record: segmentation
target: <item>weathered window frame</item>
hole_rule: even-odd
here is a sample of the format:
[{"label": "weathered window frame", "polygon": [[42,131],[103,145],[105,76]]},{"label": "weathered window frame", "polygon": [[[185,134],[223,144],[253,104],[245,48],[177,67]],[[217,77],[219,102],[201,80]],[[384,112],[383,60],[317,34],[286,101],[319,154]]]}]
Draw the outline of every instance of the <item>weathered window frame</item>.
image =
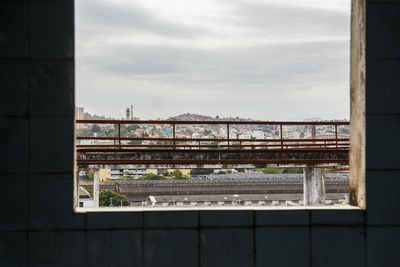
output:
[{"label": "weathered window frame", "polygon": [[[339,206],[331,207],[328,206],[324,209],[366,209],[366,190],[365,186],[366,166],[366,159],[365,155],[366,141],[365,105],[366,57],[365,49],[366,37],[366,4],[364,0],[352,0],[351,7],[351,36],[350,59],[350,120],[351,124],[350,131],[350,149],[349,156],[350,176],[349,180],[350,192],[350,206],[337,207]],[[78,189],[76,174],[77,167],[74,152],[74,196],[73,207],[75,212],[93,212],[106,211],[110,212],[117,211],[155,211],[159,210],[166,211],[178,210],[182,211],[193,210],[274,210],[278,208],[272,208],[267,206],[263,207],[200,207],[176,208],[171,207],[159,208],[117,208],[113,209],[105,208],[90,209],[78,207],[77,203]],[[313,206],[301,206],[297,207],[279,207],[280,210],[296,210],[313,209]],[[319,205],[316,209],[322,209]]]},{"label": "weathered window frame", "polygon": [[351,124],[350,133],[350,152],[349,156],[350,172],[350,204],[358,207],[362,209],[366,209],[366,191],[365,187],[366,165],[365,149],[366,147],[365,99],[366,63],[365,45],[366,39],[365,29],[366,23],[366,4],[364,0],[352,0],[351,23],[351,40],[350,63],[350,96],[351,100],[350,117]]}]

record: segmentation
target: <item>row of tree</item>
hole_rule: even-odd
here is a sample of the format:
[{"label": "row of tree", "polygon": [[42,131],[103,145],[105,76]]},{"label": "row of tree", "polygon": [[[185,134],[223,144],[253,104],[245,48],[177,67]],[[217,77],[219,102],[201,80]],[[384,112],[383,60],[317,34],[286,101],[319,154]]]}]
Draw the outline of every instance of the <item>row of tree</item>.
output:
[{"label": "row of tree", "polygon": [[266,168],[262,169],[262,173],[267,174],[294,174],[303,173],[303,168],[299,168],[297,167],[295,168]]},{"label": "row of tree", "polygon": [[[261,170],[263,174],[292,174],[303,173],[303,168],[297,168],[265,168]],[[169,174],[166,170],[160,175],[151,173],[146,173],[140,176],[138,180],[165,180]],[[183,179],[190,179],[190,177],[184,174],[179,170],[175,170],[170,174],[170,179],[178,180]],[[212,169],[192,169],[190,173],[192,175],[208,175],[213,173],[215,171]],[[90,170],[88,173],[88,178],[93,181],[94,170]],[[226,170],[224,171],[219,171],[218,174],[231,174],[233,170]],[[132,176],[128,173],[124,174],[124,178],[132,178]],[[239,173],[244,171],[244,169],[237,169]]]},{"label": "row of tree", "polygon": [[[151,173],[146,173],[139,177],[140,180],[163,180],[167,179],[165,175],[167,174],[162,175],[158,175]],[[184,174],[179,170],[175,170],[170,174],[171,179],[178,180],[186,179],[190,179],[190,177],[186,175],[182,175]]]},{"label": "row of tree", "polygon": [[[99,195],[99,206],[110,206],[110,204],[113,204],[113,206],[128,206],[131,204],[130,203],[126,196],[114,191],[110,190],[100,190]],[[84,186],[85,190],[89,191],[90,196],[93,197],[93,188],[89,186]]]},{"label": "row of tree", "polygon": [[[162,175],[159,175],[151,173],[146,173],[140,176],[139,179],[140,180],[162,180],[167,179],[168,174],[169,175],[167,171],[164,171]],[[186,175],[185,175],[179,170],[175,170],[171,173],[170,178],[171,179],[177,180],[182,179],[190,179],[190,177]],[[88,173],[88,178],[89,180],[93,180],[94,174],[94,170],[89,170]],[[125,173],[123,177],[126,178],[133,178],[133,174],[132,176],[128,171],[127,173]]]},{"label": "row of tree", "polygon": [[130,202],[128,200],[126,196],[119,193],[115,192],[111,190],[101,190],[99,193],[99,206],[130,206]]}]

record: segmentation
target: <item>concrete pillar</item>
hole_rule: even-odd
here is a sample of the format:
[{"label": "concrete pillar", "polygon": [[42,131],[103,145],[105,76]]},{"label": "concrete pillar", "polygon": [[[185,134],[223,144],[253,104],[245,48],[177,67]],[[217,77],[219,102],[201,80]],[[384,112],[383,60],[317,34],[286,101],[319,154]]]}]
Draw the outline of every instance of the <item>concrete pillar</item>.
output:
[{"label": "concrete pillar", "polygon": [[303,195],[304,201],[304,205],[319,205],[324,204],[325,200],[325,188],[323,170],[321,169],[310,167],[305,167],[303,170],[303,188],[304,190]]},{"label": "concrete pillar", "polygon": [[94,208],[98,208],[99,206],[99,171],[97,170],[94,171],[93,180],[93,194]]}]

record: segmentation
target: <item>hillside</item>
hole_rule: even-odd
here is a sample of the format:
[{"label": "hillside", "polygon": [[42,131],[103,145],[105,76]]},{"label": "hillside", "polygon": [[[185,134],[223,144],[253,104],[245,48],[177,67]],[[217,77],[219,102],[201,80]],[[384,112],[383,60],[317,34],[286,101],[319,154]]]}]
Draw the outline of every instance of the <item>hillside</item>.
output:
[{"label": "hillside", "polygon": [[216,121],[220,120],[233,121],[254,121],[254,120],[250,118],[246,119],[237,117],[236,118],[230,117],[225,117],[227,118],[217,116],[215,117],[211,117],[211,116],[196,114],[186,113],[179,115],[170,117],[166,120],[185,121]]}]

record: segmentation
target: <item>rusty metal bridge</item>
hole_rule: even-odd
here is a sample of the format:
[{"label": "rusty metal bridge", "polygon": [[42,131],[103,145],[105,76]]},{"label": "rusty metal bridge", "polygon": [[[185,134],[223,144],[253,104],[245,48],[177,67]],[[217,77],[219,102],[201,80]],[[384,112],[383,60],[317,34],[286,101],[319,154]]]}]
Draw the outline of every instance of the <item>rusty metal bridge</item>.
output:
[{"label": "rusty metal bridge", "polygon": [[[260,121],[182,121],[157,120],[76,120],[77,124],[91,125],[95,124],[114,129],[114,136],[76,136],[76,153],[77,165],[81,168],[92,166],[137,165],[155,168],[177,167],[181,168],[232,167],[251,166],[256,167],[277,166],[317,166],[348,165],[349,134],[339,134],[339,129],[349,127],[349,122],[294,122]],[[273,139],[233,138],[232,132],[238,128],[255,127],[269,127],[278,133]],[[206,127],[223,127],[225,136],[220,135],[212,138],[188,138],[180,130],[190,127]],[[121,132],[121,125],[134,125],[148,129],[169,129],[170,132],[161,137],[152,135],[130,136]],[[288,129],[298,126],[311,133],[300,138],[294,138]],[[329,134],[320,134],[318,129],[325,129],[324,133],[329,132]]]}]

